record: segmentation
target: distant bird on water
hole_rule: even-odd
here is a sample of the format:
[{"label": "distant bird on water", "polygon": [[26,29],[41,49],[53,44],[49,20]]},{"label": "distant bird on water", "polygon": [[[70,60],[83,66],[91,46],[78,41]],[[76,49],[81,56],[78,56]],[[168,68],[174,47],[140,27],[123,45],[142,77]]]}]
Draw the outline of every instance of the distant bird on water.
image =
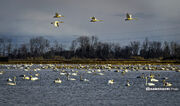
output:
[{"label": "distant bird on water", "polygon": [[65,23],[62,21],[55,21],[50,23],[52,24],[56,27],[60,27],[59,26],[60,23]]},{"label": "distant bird on water", "polygon": [[114,84],[115,83],[113,79],[112,80],[108,80],[108,84]]},{"label": "distant bird on water", "polygon": [[12,86],[16,85],[16,77],[14,77],[14,82],[9,81],[7,84],[7,85],[11,85]]},{"label": "distant bird on water", "polygon": [[61,78],[56,78],[58,79],[54,80],[54,83],[61,83],[63,82],[59,79]]},{"label": "distant bird on water", "polygon": [[146,81],[145,85],[148,86],[155,86],[155,84],[153,83],[148,83],[148,77],[145,77]]},{"label": "distant bird on water", "polygon": [[96,18],[93,16],[94,17],[89,17],[91,18],[90,22],[97,22],[102,21],[104,20],[100,20]]},{"label": "distant bird on water", "polygon": [[129,79],[128,81],[127,79],[126,86],[131,86],[130,81],[129,83]]},{"label": "distant bird on water", "polygon": [[0,75],[4,74],[4,71],[0,71]]},{"label": "distant bird on water", "polygon": [[136,18],[132,18],[132,15],[128,13],[127,12],[125,21],[134,20],[138,20]]}]

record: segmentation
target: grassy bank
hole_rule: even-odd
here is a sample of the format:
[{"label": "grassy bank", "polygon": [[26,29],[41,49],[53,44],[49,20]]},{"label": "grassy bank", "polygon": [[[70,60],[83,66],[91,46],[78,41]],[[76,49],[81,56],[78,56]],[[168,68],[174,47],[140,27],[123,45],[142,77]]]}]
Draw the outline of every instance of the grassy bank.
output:
[{"label": "grassy bank", "polygon": [[116,65],[127,64],[158,64],[156,65],[161,64],[175,64],[180,65],[180,61],[176,60],[142,60],[126,59],[122,59],[110,60],[106,60],[90,59],[67,59],[59,60],[45,59],[47,60],[41,59],[37,59],[35,60],[10,60],[2,62],[0,62],[0,64],[32,64],[30,63],[37,64],[112,64]]}]

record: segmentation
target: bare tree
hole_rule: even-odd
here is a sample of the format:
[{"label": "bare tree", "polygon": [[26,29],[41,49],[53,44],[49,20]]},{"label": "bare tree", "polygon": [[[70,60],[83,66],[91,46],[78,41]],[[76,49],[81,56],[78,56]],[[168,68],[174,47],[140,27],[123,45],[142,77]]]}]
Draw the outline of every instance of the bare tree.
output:
[{"label": "bare tree", "polygon": [[37,56],[41,56],[46,52],[50,49],[49,48],[50,44],[48,40],[42,37],[38,37],[30,39],[30,42],[29,42],[31,54],[36,57]]},{"label": "bare tree", "polygon": [[145,42],[144,40],[142,47],[140,51],[140,55],[145,58],[148,58],[149,56],[148,47],[149,49],[149,42],[148,38],[145,38]]},{"label": "bare tree", "polygon": [[3,56],[3,52],[4,44],[4,39],[2,38],[0,38],[0,56]]},{"label": "bare tree", "polygon": [[168,42],[166,41],[164,42],[163,53],[163,57],[165,58],[169,58],[171,56],[170,51],[170,47]]},{"label": "bare tree", "polygon": [[130,43],[130,46],[132,50],[132,54],[133,56],[137,56],[140,48],[140,42],[136,41],[134,41]]}]

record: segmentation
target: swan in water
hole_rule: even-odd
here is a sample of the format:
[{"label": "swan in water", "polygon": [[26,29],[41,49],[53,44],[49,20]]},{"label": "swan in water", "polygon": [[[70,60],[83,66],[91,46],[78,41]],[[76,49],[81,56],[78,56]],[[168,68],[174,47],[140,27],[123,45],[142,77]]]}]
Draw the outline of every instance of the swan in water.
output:
[{"label": "swan in water", "polygon": [[77,73],[71,73],[71,75],[76,76],[77,76]]},{"label": "swan in water", "polygon": [[83,80],[82,75],[80,75],[80,81],[83,81],[88,82],[89,80],[88,79],[84,79]]},{"label": "swan in water", "polygon": [[54,83],[61,83],[63,82],[59,79],[61,78],[56,78],[58,79],[54,80]]},{"label": "swan in water", "polygon": [[16,85],[16,77],[14,77],[14,82],[8,82],[7,85],[12,85],[12,86]]},{"label": "swan in water", "polygon": [[127,12],[125,21],[134,20],[138,20],[136,18],[132,18],[132,15],[128,13]]},{"label": "swan in water", "polygon": [[52,24],[56,27],[60,27],[59,26],[60,23],[65,23],[62,21],[55,21],[50,23]]},{"label": "swan in water", "polygon": [[154,74],[150,73],[149,77],[152,78],[156,77],[155,76]]},{"label": "swan in water", "polygon": [[69,78],[68,76],[67,80],[70,80],[73,81],[77,79],[73,78]]},{"label": "swan in water", "polygon": [[114,84],[115,83],[113,79],[112,80],[108,80],[108,84]]},{"label": "swan in water", "polygon": [[91,71],[87,71],[88,74],[91,74],[93,72]]},{"label": "swan in water", "polygon": [[67,72],[66,74],[67,80],[72,80],[73,81],[77,79],[73,78],[70,78],[70,73]]},{"label": "swan in water", "polygon": [[101,76],[105,74],[101,73],[97,73],[97,75],[101,75]]},{"label": "swan in water", "polygon": [[164,77],[161,79],[167,80],[168,78],[169,77]]},{"label": "swan in water", "polygon": [[58,13],[55,13],[54,19],[55,18],[57,18],[64,17],[64,16]]},{"label": "swan in water", "polygon": [[127,80],[126,85],[127,86],[131,86],[129,80]]},{"label": "swan in water", "polygon": [[39,79],[37,78],[39,77],[32,77],[32,74],[30,77],[30,80],[34,81]]},{"label": "swan in water", "polygon": [[36,73],[35,76],[38,77],[39,75],[39,73]]},{"label": "swan in water", "polygon": [[90,22],[97,22],[102,21],[104,20],[100,20],[96,18],[93,16],[94,17],[89,17],[91,18]]},{"label": "swan in water", "polygon": [[148,83],[148,81],[147,83],[148,79],[149,78],[145,77],[146,81],[146,85],[149,86],[155,86],[155,84],[153,83]]},{"label": "swan in water", "polygon": [[29,78],[31,77],[24,75],[23,79],[27,80],[31,79]]},{"label": "swan in water", "polygon": [[166,82],[166,80],[163,80],[163,85],[166,86],[172,86],[172,83]]},{"label": "swan in water", "polygon": [[156,78],[151,78],[150,81],[153,82],[158,82],[160,80],[154,79]]},{"label": "swan in water", "polygon": [[68,73],[63,72],[60,72],[60,75],[66,75]]},{"label": "swan in water", "polygon": [[0,71],[0,75],[4,74],[4,71]]},{"label": "swan in water", "polygon": [[7,81],[10,82],[13,80],[10,78],[8,78]]}]

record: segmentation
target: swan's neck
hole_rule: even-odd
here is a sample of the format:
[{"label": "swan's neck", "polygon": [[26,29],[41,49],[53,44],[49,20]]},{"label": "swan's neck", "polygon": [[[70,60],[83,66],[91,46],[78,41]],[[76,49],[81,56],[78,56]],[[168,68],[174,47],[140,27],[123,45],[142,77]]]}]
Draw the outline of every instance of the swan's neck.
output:
[{"label": "swan's neck", "polygon": [[147,84],[147,77],[146,79],[146,86]]}]

